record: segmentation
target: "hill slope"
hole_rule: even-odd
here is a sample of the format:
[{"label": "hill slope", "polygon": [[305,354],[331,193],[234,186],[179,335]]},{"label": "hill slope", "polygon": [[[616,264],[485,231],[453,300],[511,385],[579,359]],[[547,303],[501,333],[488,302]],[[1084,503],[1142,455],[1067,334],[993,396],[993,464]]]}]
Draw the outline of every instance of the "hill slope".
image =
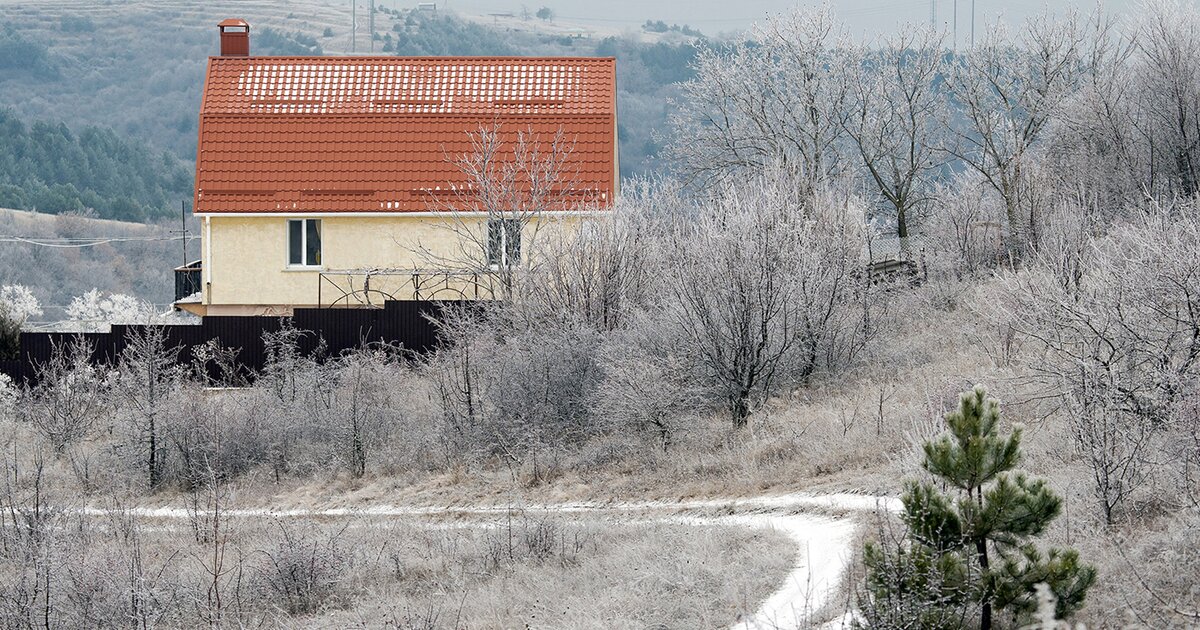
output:
[{"label": "hill slope", "polygon": [[[217,20],[236,15],[252,23],[252,51],[256,54],[346,54],[352,49],[350,4],[323,0],[186,2],[182,0],[130,0],[101,3],[79,0],[35,0],[0,5],[0,42],[0,108],[10,108],[23,120],[65,121],[74,131],[88,125],[110,128],[123,139],[146,142],[157,152],[166,151],[188,164],[194,159],[199,98],[207,57],[217,51]],[[549,33],[490,27],[442,12],[435,16],[384,7],[382,1],[375,18],[375,54],[428,55],[611,55],[618,56],[622,175],[628,176],[656,170],[654,131],[664,123],[672,84],[690,75],[687,65],[694,53],[692,38],[680,35],[652,44],[639,37],[577,39]],[[357,52],[370,51],[366,11],[358,11]]]},{"label": "hill slope", "polygon": [[129,221],[144,221],[178,214],[179,201],[191,196],[192,175],[183,163],[169,153],[149,150],[143,143],[123,139],[108,129],[88,126],[75,134],[63,123],[36,122],[28,126],[9,111],[0,110],[0,207],[36,210],[46,213],[78,212],[89,208],[99,216]]},{"label": "hill slope", "polygon": [[[182,244],[171,231],[179,229],[177,225],[151,225],[99,219],[70,214],[53,215],[5,209],[0,209],[0,285],[17,284],[30,286],[45,312],[39,320],[54,321],[63,318],[63,312],[72,299],[94,288],[107,292],[128,294],[165,307],[173,298],[173,268],[183,260]],[[193,258],[198,252],[198,244],[189,245]]]}]

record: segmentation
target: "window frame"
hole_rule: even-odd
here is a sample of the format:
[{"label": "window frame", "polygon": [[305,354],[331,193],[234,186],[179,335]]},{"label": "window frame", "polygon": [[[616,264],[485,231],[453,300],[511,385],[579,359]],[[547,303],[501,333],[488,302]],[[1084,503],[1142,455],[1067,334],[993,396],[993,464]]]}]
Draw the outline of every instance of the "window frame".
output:
[{"label": "window frame", "polygon": [[[318,218],[288,218],[285,222],[285,238],[286,242],[285,253],[285,268],[291,270],[319,270],[324,269],[322,256],[323,246],[322,221]],[[309,222],[315,223],[318,240],[316,255],[318,262],[314,264],[305,263],[308,257],[308,244]],[[292,263],[292,228],[294,222],[300,224],[300,253],[301,263]]]},{"label": "window frame", "polygon": [[[485,263],[492,271],[497,271],[503,268],[510,268],[520,267],[522,260],[523,223],[520,219],[508,218],[488,218],[485,227],[487,231],[486,240]],[[499,225],[499,240],[498,253],[493,247],[493,225]],[[510,245],[511,234],[516,234],[516,241],[515,248]],[[515,253],[515,261],[508,260]],[[498,256],[493,255],[497,252]]]}]

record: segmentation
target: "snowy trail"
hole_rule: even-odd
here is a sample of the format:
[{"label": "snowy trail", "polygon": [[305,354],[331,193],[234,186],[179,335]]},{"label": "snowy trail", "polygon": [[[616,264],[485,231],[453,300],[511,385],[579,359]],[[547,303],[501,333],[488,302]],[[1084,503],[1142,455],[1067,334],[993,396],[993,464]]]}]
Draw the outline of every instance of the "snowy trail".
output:
[{"label": "snowy trail", "polygon": [[775,516],[754,515],[741,518],[751,527],[768,527],[786,535],[797,545],[799,551],[795,565],[781,587],[767,598],[753,615],[736,623],[731,630],[788,630],[809,627],[815,614],[836,594],[842,575],[852,556],[851,544],[855,530],[854,524],[848,520],[804,515]]},{"label": "snowy trail", "polygon": [[[901,507],[898,499],[857,494],[815,494],[794,493],[732,499],[630,502],[579,502],[555,504],[414,506],[378,505],[364,507],[315,509],[232,509],[223,511],[226,516],[237,518],[371,517],[476,516],[486,517],[515,512],[622,514],[642,519],[693,524],[720,524],[773,529],[789,537],[796,545],[795,565],[781,586],[764,601],[752,616],[740,620],[729,630],[790,630],[811,627],[817,620],[813,618],[837,592],[842,576],[851,558],[855,524],[845,513],[880,510],[895,511]],[[182,507],[130,508],[129,513],[146,518],[183,519],[190,515]],[[101,508],[85,508],[83,513],[100,516],[111,512]],[[835,620],[825,627],[840,628],[841,624]]]}]

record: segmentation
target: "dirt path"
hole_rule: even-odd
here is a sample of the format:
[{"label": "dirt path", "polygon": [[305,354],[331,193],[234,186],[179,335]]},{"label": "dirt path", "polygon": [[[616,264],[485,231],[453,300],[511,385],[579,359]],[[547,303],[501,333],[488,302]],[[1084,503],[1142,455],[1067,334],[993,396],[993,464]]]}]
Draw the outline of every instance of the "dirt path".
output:
[{"label": "dirt path", "polygon": [[[302,509],[230,509],[223,513],[233,518],[288,517],[409,517],[454,516],[465,518],[487,518],[513,512],[540,513],[588,513],[600,515],[620,514],[625,518],[694,524],[718,524],[773,529],[787,535],[796,545],[795,563],[783,584],[763,602],[754,614],[738,621],[730,630],[788,630],[812,627],[828,620],[816,618],[837,593],[844,572],[853,555],[852,544],[856,526],[850,515],[882,509],[892,511],[899,509],[898,499],[854,494],[813,495],[798,493],[745,498],[671,501],[467,506],[412,506],[378,505],[356,508]],[[132,514],[149,518],[184,519],[190,515],[182,507],[132,508]],[[102,515],[108,510],[87,507],[86,514]],[[842,626],[836,619],[826,626],[838,628]]]}]

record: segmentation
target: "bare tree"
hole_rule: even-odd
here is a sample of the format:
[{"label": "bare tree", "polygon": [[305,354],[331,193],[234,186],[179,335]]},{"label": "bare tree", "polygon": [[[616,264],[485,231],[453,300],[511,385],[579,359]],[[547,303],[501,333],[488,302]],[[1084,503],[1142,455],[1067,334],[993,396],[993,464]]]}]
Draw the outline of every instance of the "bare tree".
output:
[{"label": "bare tree", "polygon": [[847,53],[841,30],[829,6],[815,11],[801,10],[770,20],[730,46],[701,48],[694,63],[696,77],[682,85],[682,97],[673,103],[667,149],[688,184],[703,189],[728,183],[747,173],[781,166],[791,173],[813,183],[825,181],[844,168],[841,148],[850,97],[847,79],[852,64],[858,62]]},{"label": "bare tree", "polygon": [[522,278],[514,305],[519,312],[518,317],[541,320],[566,318],[585,323],[600,331],[613,331],[627,324],[632,313],[648,302],[654,281],[652,255],[657,249],[658,232],[652,217],[657,213],[670,213],[668,206],[679,203],[679,199],[670,192],[637,194],[623,198],[611,212],[586,222],[573,231],[545,235],[542,241],[541,263]]},{"label": "bare tree", "polygon": [[228,499],[228,491],[216,471],[211,466],[206,469],[203,483],[189,492],[185,506],[196,543],[205,547],[204,552],[194,554],[204,573],[207,582],[204,586],[204,600],[197,603],[198,616],[210,627],[217,628],[223,625],[229,604],[227,594],[231,585],[237,588],[243,568],[241,557],[227,558],[232,530],[231,523],[225,511],[225,504]]},{"label": "bare tree", "polygon": [[468,272],[496,279],[497,285],[487,287],[494,298],[511,298],[518,271],[530,261],[538,234],[552,211],[583,210],[591,205],[609,201],[597,191],[579,187],[578,166],[571,161],[576,142],[561,127],[550,136],[530,128],[509,130],[496,123],[468,134],[470,151],[445,157],[463,176],[464,184],[425,190],[431,210],[444,213],[448,221],[435,224],[439,229],[449,230],[454,236],[452,249],[445,251],[419,244],[418,253],[431,263],[448,270]]},{"label": "bare tree", "polygon": [[396,360],[399,355],[395,348],[365,348],[349,354],[340,359],[330,376],[337,380],[333,392],[334,400],[330,407],[331,420],[334,424],[340,455],[352,476],[358,479],[365,474],[370,454],[384,441],[386,424],[385,413],[389,411],[384,381],[403,373],[404,367]]},{"label": "bare tree", "polygon": [[1141,14],[1135,46],[1140,57],[1136,85],[1145,99],[1143,110],[1146,116],[1147,138],[1158,138],[1150,143],[1154,152],[1153,181],[1161,171],[1171,183],[1170,190],[1189,197],[1200,191],[1200,71],[1194,61],[1200,54],[1200,13],[1195,6],[1170,0],[1162,0],[1149,4]]},{"label": "bare tree", "polygon": [[102,371],[91,364],[94,345],[81,336],[75,336],[69,342],[54,344],[49,361],[36,367],[37,384],[30,392],[23,412],[57,455],[63,455],[68,448],[86,439],[93,426],[108,407],[108,388]]},{"label": "bare tree", "polygon": [[740,189],[731,187],[677,232],[667,250],[672,263],[664,279],[665,309],[677,326],[680,347],[724,401],[735,427],[743,427],[752,409],[783,385],[802,382],[821,368],[839,369],[858,352],[869,330],[861,262],[861,209],[796,190],[793,179],[760,177]]},{"label": "bare tree", "polygon": [[1141,120],[1145,90],[1139,86],[1140,78],[1133,66],[1136,50],[1136,37],[1119,35],[1112,20],[1099,15],[1088,24],[1081,52],[1080,82],[1064,102],[1055,121],[1048,125],[1046,143],[1047,161],[1058,179],[1057,187],[1089,213],[1112,213],[1128,202],[1135,201],[1156,188],[1152,166],[1155,140]]},{"label": "bare tree", "polygon": [[937,190],[937,212],[929,217],[923,227],[923,232],[928,238],[935,275],[941,261],[939,255],[948,256],[945,272],[956,280],[976,277],[979,273],[996,265],[1002,257],[1004,236],[1004,209],[996,203],[978,174],[967,172],[940,184]]},{"label": "bare tree", "polygon": [[63,527],[64,517],[62,507],[56,503],[49,489],[44,459],[39,451],[34,456],[29,470],[24,470],[17,461],[6,454],[3,460],[3,485],[0,490],[0,558],[11,564],[12,572],[0,586],[0,622],[9,627],[51,627],[59,617],[55,591],[59,585],[59,572],[62,562],[55,532]]},{"label": "bare tree", "polygon": [[1102,213],[1104,221],[1144,197],[1190,196],[1196,193],[1200,166],[1200,76],[1190,60],[1200,53],[1200,13],[1192,6],[1169,0],[1146,2],[1125,34],[1119,34],[1111,20],[1097,19],[1090,21],[1082,52],[1079,88],[1068,98],[1049,130],[1048,152],[1063,192],[1074,196],[1092,212]]},{"label": "bare tree", "polygon": [[[1036,242],[1037,204],[1031,201],[1032,191],[1028,173],[1033,167],[1034,151],[1046,128],[1076,85],[1082,63],[1081,48],[1085,35],[1079,16],[1072,15],[1060,21],[1043,14],[1028,21],[1018,42],[1008,41],[1002,26],[991,27],[989,36],[950,65],[946,84],[957,107],[951,109],[946,125],[953,136],[946,149],[970,169],[980,174],[1003,201],[1008,223],[1009,248],[1015,250]],[[960,116],[966,119],[965,126],[957,120]]]},{"label": "bare tree", "polygon": [[1060,396],[1073,416],[1076,444],[1094,467],[1097,494],[1107,521],[1112,521],[1117,508],[1142,479],[1141,465],[1152,442],[1173,424],[1174,415],[1200,375],[1200,263],[1195,256],[1179,256],[1179,252],[1200,251],[1200,223],[1192,205],[1155,207],[1138,215],[1130,224],[1117,227],[1106,237],[1084,241],[1083,247],[1043,248],[1029,271],[1007,276],[1004,311],[1015,330],[1044,351],[1032,355],[1030,366],[1052,396]]},{"label": "bare tree", "polygon": [[168,445],[163,434],[163,419],[170,397],[183,370],[176,364],[180,348],[168,346],[166,332],[161,326],[131,326],[118,367],[117,389],[126,405],[129,434],[129,446],[135,455],[140,458],[149,489],[157,489],[163,480],[164,452]]},{"label": "bare tree", "polygon": [[875,187],[895,219],[895,231],[904,243],[910,233],[910,221],[915,210],[930,199],[932,182],[943,162],[941,155],[944,96],[938,87],[940,77],[945,71],[943,35],[927,29],[904,30],[888,39],[878,50],[863,54],[851,81],[850,114],[844,122],[846,132],[861,159],[867,178]]},{"label": "bare tree", "polygon": [[1093,390],[1103,389],[1104,385],[1092,387],[1085,383],[1086,390],[1069,393],[1067,410],[1076,448],[1089,464],[1093,475],[1093,492],[1106,524],[1116,523],[1119,509],[1146,481],[1152,439],[1155,429],[1145,420],[1106,400],[1108,392]]},{"label": "bare tree", "polygon": [[290,403],[302,395],[301,374],[310,362],[301,349],[300,345],[303,339],[311,335],[310,331],[297,329],[290,318],[281,318],[279,330],[270,332],[264,331],[262,337],[266,358],[266,363],[259,382],[266,384],[281,402]]},{"label": "bare tree", "polygon": [[703,388],[693,379],[685,358],[665,347],[671,343],[671,336],[666,329],[668,323],[642,314],[627,329],[615,332],[607,338],[600,352],[599,369],[602,376],[594,395],[595,416],[609,423],[615,431],[651,436],[656,447],[668,451],[691,414],[698,408],[703,408],[704,396]]},{"label": "bare tree", "polygon": [[486,358],[488,347],[482,347],[485,340],[475,334],[476,315],[462,308],[451,307],[443,310],[434,321],[441,338],[446,341],[426,363],[425,371],[431,383],[436,408],[440,411],[442,431],[441,442],[447,460],[469,448],[479,427],[484,409],[480,390],[482,381],[481,364]]}]

